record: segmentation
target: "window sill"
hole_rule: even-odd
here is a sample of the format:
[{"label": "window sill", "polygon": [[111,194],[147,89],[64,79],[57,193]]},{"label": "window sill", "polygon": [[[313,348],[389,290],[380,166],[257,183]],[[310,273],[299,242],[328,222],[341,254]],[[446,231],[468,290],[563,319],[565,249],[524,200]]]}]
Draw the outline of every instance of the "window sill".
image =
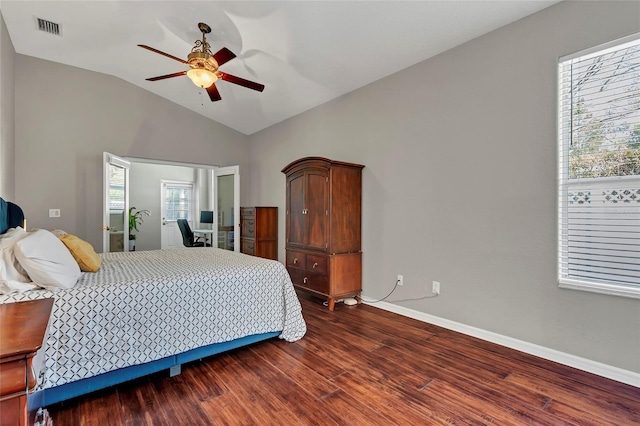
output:
[{"label": "window sill", "polygon": [[597,283],[568,279],[559,279],[559,287],[561,288],[584,291],[615,296],[640,299],[640,286],[620,285]]}]

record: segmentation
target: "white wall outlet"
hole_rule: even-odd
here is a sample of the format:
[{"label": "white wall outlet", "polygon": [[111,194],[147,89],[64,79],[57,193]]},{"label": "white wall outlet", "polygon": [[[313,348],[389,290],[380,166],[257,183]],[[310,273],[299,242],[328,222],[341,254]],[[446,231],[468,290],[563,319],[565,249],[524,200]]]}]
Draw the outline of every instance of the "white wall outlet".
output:
[{"label": "white wall outlet", "polygon": [[440,294],[440,282],[434,281],[432,283],[432,293],[436,294]]},{"label": "white wall outlet", "polygon": [[60,209],[49,209],[49,217],[59,217],[61,216],[61,212]]},{"label": "white wall outlet", "polygon": [[397,275],[397,285],[402,286],[403,284],[403,275]]}]

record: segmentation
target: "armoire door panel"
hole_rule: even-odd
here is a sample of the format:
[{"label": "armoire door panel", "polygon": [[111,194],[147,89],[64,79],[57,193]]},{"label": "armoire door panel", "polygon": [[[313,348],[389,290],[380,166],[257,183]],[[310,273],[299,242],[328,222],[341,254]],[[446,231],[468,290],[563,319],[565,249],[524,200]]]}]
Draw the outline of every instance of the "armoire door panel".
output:
[{"label": "armoire door panel", "polygon": [[288,204],[289,208],[287,221],[289,231],[287,244],[294,246],[304,247],[306,244],[305,236],[306,236],[306,216],[305,205],[305,176],[303,172],[294,176],[291,176],[288,182]]},{"label": "armoire door panel", "polygon": [[307,246],[309,249],[326,250],[327,246],[327,233],[329,221],[328,215],[327,194],[328,190],[327,175],[326,173],[312,171],[308,173],[307,184],[307,194],[314,194],[314,197],[307,196],[307,202],[308,237]]}]

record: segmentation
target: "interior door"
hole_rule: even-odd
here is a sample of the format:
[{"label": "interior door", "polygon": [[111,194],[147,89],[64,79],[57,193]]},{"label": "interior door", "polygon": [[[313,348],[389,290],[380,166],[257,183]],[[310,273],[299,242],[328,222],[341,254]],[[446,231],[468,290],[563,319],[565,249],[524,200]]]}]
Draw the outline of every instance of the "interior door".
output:
[{"label": "interior door", "polygon": [[127,160],[104,151],[103,156],[103,252],[117,252],[128,251],[129,247],[128,240],[129,223],[128,220],[129,198],[129,174],[130,164]]},{"label": "interior door", "polygon": [[231,166],[227,167],[217,168],[213,170],[213,182],[214,220],[213,229],[218,231],[212,235],[212,246],[228,250],[239,252],[240,250],[239,226],[240,220],[240,181],[239,166]]}]

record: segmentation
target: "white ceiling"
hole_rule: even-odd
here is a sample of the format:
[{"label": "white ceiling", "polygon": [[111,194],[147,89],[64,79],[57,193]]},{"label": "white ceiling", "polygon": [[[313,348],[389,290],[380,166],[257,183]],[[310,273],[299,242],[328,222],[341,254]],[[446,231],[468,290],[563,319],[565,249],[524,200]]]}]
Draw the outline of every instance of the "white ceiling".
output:
[{"label": "white ceiling", "polygon": [[[243,133],[251,134],[403,69],[558,2],[552,1],[258,1],[62,1],[1,0],[0,8],[16,52],[22,54],[116,76]],[[264,84],[266,89],[261,93],[223,81],[216,83],[223,100],[212,103],[205,92],[184,76],[149,83],[145,78],[187,70],[186,65],[136,46],[141,43],[184,59],[201,35],[197,26],[198,22],[208,23],[214,29],[208,38],[214,52],[225,46],[238,57],[221,66],[221,71]],[[60,23],[61,37],[37,30],[37,17]]]}]

